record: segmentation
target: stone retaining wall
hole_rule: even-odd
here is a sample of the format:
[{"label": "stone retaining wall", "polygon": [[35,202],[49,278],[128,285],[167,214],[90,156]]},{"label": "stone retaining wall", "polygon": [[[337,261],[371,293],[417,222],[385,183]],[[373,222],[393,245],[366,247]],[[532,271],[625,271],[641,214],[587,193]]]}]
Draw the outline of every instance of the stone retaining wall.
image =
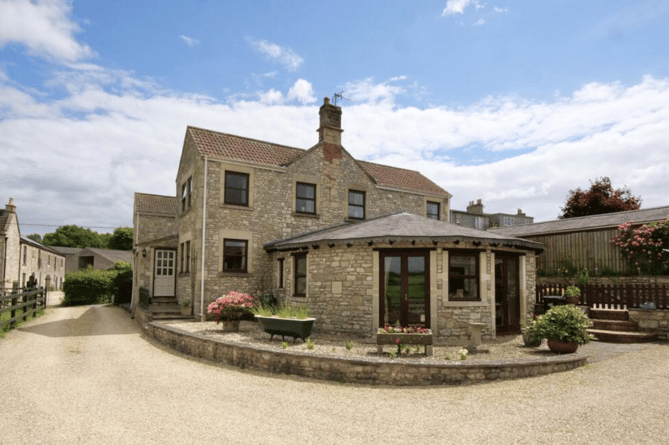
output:
[{"label": "stone retaining wall", "polygon": [[640,331],[647,332],[652,332],[656,334],[658,338],[666,340],[669,339],[669,310],[654,310],[630,309],[628,310],[630,319],[638,323]]},{"label": "stone retaining wall", "polygon": [[218,340],[194,334],[152,321],[148,326],[147,335],[178,351],[196,357],[223,363],[241,368],[281,374],[286,374],[331,381],[372,385],[429,385],[462,384],[511,379],[541,375],[573,369],[585,365],[588,356],[575,354],[539,359],[513,361],[467,362],[459,362],[440,364],[400,363],[389,360],[380,361],[352,360],[335,357],[317,356],[299,352],[281,352],[268,348]]}]

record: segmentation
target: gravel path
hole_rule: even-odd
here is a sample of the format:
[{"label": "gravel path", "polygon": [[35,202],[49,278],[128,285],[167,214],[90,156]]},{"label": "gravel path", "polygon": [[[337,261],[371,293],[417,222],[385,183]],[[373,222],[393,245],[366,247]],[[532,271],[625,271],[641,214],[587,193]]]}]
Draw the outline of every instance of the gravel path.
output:
[{"label": "gravel path", "polygon": [[568,372],[528,379],[459,387],[391,388],[348,385],[261,374],[189,359],[142,337],[140,328],[120,308],[94,306],[71,308],[49,308],[46,316],[29,322],[0,340],[0,387],[4,388],[0,410],[0,444],[75,444],[84,443],[135,444],[267,443],[370,444],[391,442],[486,444],[665,444],[669,435],[669,404],[669,351],[665,345],[650,345]]}]

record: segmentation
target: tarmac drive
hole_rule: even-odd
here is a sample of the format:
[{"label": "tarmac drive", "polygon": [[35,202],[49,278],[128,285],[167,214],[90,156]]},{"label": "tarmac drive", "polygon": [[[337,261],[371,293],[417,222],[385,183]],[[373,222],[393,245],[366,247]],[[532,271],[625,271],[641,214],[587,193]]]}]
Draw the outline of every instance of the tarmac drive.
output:
[{"label": "tarmac drive", "polygon": [[46,316],[30,321],[0,340],[0,444],[366,444],[386,443],[445,444],[668,444],[669,436],[669,347],[658,344],[607,358],[577,370],[533,378],[459,387],[394,388],[347,385],[251,372],[200,361],[173,352],[142,336],[141,330],[123,309],[98,305],[69,308],[48,308]]}]

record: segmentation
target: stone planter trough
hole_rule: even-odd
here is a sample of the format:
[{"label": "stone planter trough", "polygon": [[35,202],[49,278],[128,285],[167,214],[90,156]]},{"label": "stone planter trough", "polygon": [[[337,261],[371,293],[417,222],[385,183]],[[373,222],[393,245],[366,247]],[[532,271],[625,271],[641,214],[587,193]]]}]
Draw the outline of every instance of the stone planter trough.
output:
[{"label": "stone planter trough", "polygon": [[303,342],[310,336],[316,318],[297,319],[293,319],[274,317],[268,317],[256,315],[255,317],[263,331],[270,334],[272,340],[274,335],[281,335],[285,341],[285,336],[293,337],[295,343],[297,338],[301,338]]},{"label": "stone planter trough", "polygon": [[377,353],[382,354],[384,345],[392,345],[397,346],[398,342],[397,341],[399,338],[399,343],[405,345],[421,345],[425,346],[425,356],[431,356],[433,352],[433,335],[431,330],[424,334],[413,333],[376,333]]}]

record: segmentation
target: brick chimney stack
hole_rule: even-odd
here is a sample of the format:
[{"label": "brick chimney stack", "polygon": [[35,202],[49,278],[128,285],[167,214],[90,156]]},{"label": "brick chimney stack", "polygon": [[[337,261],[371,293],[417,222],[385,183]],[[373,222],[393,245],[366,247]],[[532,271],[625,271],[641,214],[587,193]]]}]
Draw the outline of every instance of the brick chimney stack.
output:
[{"label": "brick chimney stack", "polygon": [[5,210],[9,213],[16,213],[16,207],[14,203],[14,199],[10,197],[8,202],[6,205]]},{"label": "brick chimney stack", "polygon": [[329,143],[341,146],[341,134],[343,131],[341,127],[341,119],[342,111],[340,107],[330,104],[330,100],[326,97],[319,111],[320,119],[320,126],[318,130],[319,136],[319,142],[323,141]]}]

